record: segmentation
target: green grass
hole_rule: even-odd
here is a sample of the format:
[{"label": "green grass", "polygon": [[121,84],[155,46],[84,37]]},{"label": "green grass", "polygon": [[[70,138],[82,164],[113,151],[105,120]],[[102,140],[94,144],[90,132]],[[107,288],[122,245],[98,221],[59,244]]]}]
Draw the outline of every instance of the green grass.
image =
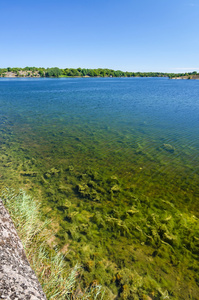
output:
[{"label": "green grass", "polygon": [[105,292],[100,285],[94,285],[86,290],[82,290],[79,285],[79,280],[81,272],[81,266],[77,263],[72,269],[67,269],[65,263],[63,254],[48,247],[47,240],[51,237],[48,228],[50,221],[41,222],[40,204],[29,196],[22,190],[16,194],[14,190],[9,190],[7,189],[3,191],[2,196],[3,201],[11,216],[23,245],[28,259],[39,280],[48,299],[91,299],[102,299]]}]

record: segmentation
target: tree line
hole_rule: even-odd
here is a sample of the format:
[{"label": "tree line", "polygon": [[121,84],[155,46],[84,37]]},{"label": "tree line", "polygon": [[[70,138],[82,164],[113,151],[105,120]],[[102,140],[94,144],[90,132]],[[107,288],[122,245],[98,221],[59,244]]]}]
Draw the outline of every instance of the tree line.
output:
[{"label": "tree line", "polygon": [[62,77],[167,77],[172,78],[196,75],[199,75],[196,71],[188,73],[174,73],[152,72],[126,72],[119,70],[115,70],[104,68],[93,69],[85,68],[69,68],[61,69],[57,67],[49,68],[36,67],[14,68],[9,67],[7,68],[0,68],[0,77],[7,77],[8,73],[13,73],[14,76],[23,77],[57,77],[55,78]]}]

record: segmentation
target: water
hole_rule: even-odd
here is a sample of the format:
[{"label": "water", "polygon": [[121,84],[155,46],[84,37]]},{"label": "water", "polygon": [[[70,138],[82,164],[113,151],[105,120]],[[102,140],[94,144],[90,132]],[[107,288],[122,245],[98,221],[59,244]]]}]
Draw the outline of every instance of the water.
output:
[{"label": "water", "polygon": [[[142,189],[147,193],[158,194],[154,181],[163,181],[162,187],[165,183],[167,187],[166,194],[174,194],[176,189],[189,197],[196,197],[193,205],[195,210],[198,194],[198,158],[199,142],[198,138],[199,110],[199,81],[170,80],[163,78],[111,78],[103,79],[99,78],[77,79],[0,79],[0,117],[4,120],[2,137],[4,146],[11,150],[14,146],[23,148],[23,152],[27,152],[35,158],[44,160],[44,164],[53,165],[53,160],[59,165],[64,160],[82,167],[89,164],[99,168],[107,167],[131,180],[132,175],[135,188]],[[15,157],[18,152],[15,148]],[[5,132],[11,130],[12,134]],[[160,189],[159,194],[164,194]]]},{"label": "water", "polygon": [[[91,164],[106,166],[128,177],[128,173],[134,173],[134,184],[143,189],[142,179],[146,190],[156,179],[160,180],[166,176],[166,184],[170,184],[173,193],[173,185],[177,185],[176,176],[179,181],[179,189],[188,180],[186,191],[192,190],[198,197],[198,156],[199,142],[198,138],[199,110],[199,86],[198,81],[169,80],[164,78],[120,78],[94,79],[0,79],[0,98],[1,118],[6,119],[4,126],[4,144],[6,130],[12,130],[9,140],[12,145],[6,145],[11,149],[15,143],[22,145],[34,156],[48,157],[48,161],[55,159],[58,165],[61,159],[70,160],[70,164],[86,165]],[[57,151],[53,154],[53,148]]]},{"label": "water", "polygon": [[[74,265],[77,260],[84,266],[83,279],[86,287],[96,278],[102,284],[109,287],[115,295],[121,293],[123,288],[117,274],[119,269],[123,275],[129,274],[128,278],[137,278],[138,274],[146,284],[148,273],[158,284],[150,289],[145,286],[144,290],[154,292],[159,284],[163,290],[168,290],[175,295],[173,299],[188,299],[189,295],[198,295],[199,268],[196,256],[198,244],[198,220],[192,215],[199,216],[199,125],[199,80],[170,80],[166,78],[84,78],[46,79],[11,79],[1,78],[0,83],[0,189],[6,187],[23,188],[40,200],[44,214],[53,219],[52,228],[56,234],[57,244],[64,251],[70,244],[70,252],[66,254],[70,265]],[[136,282],[127,281],[126,285],[136,290]],[[180,286],[174,284],[178,273]]]}]

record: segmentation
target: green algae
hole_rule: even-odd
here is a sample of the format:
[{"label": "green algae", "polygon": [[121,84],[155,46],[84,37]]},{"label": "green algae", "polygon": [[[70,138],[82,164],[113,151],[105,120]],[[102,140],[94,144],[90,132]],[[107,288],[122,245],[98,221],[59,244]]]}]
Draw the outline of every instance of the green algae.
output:
[{"label": "green algae", "polygon": [[[86,286],[98,282],[108,287],[114,294],[118,294],[120,299],[144,299],[148,296],[157,299],[164,299],[168,294],[171,299],[197,299],[199,265],[197,260],[199,243],[199,223],[197,217],[188,212],[186,208],[182,209],[181,205],[177,206],[170,193],[165,193],[165,182],[155,180],[149,187],[155,192],[148,194],[148,189],[144,190],[139,180],[142,169],[138,171],[122,173],[122,162],[119,167],[108,167],[98,163],[93,158],[86,161],[87,168],[83,162],[80,155],[72,161],[60,155],[55,162],[57,151],[52,154],[53,158],[48,160],[31,153],[32,149],[29,144],[16,154],[17,143],[12,142],[15,147],[4,146],[1,159],[3,163],[0,168],[4,170],[2,186],[10,184],[15,187],[23,185],[33,194],[42,200],[43,213],[52,218],[59,223],[59,228],[56,234],[56,244],[61,250],[65,245],[70,244],[70,249],[66,256],[66,260],[69,266],[78,261],[83,265],[84,271],[82,278],[82,284]],[[179,291],[185,287],[190,286],[185,294]],[[159,188],[163,188],[164,192],[156,193]],[[190,191],[188,189],[185,200]],[[182,203],[186,201],[182,198]]]},{"label": "green algae", "polygon": [[140,128],[135,121],[132,127],[125,123],[112,126],[110,122],[85,121],[77,116],[67,120],[62,116],[53,114],[43,122],[38,116],[38,122],[34,122],[32,118],[14,120],[9,116],[1,118],[0,140],[1,144],[0,167],[0,187],[24,188],[31,194],[40,200],[43,214],[52,219],[55,226],[56,247],[62,250],[67,248],[65,261],[70,267],[78,261],[84,268],[81,285],[88,286],[96,282],[106,286],[119,299],[147,299],[148,296],[154,299],[198,299],[199,289],[199,266],[198,262],[199,246],[199,210],[198,203],[199,193],[198,186],[199,180],[197,148],[189,146],[185,137],[177,137],[175,132],[169,142],[165,133],[159,129],[152,131],[145,122]]}]

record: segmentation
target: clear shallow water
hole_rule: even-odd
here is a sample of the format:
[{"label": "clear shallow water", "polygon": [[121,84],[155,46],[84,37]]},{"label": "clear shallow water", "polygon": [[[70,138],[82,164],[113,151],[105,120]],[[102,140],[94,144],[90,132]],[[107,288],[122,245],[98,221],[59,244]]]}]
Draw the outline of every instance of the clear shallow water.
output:
[{"label": "clear shallow water", "polygon": [[[4,79],[0,79],[0,93],[1,153],[0,170],[2,174],[1,181],[2,186],[11,179],[15,178],[21,162],[35,159],[37,163],[32,168],[42,173],[45,169],[67,165],[71,165],[83,170],[88,167],[94,168],[98,170],[106,170],[123,178],[137,193],[142,193],[150,196],[170,198],[178,205],[185,205],[196,214],[198,210],[199,184],[199,125],[199,81],[189,80],[171,80],[164,78],[127,78],[45,79]],[[22,185],[28,182],[18,178],[18,184]]]},{"label": "clear shallow water", "polygon": [[0,81],[0,189],[6,186],[25,189],[41,202],[42,215],[52,221],[49,230],[53,235],[53,245],[66,255],[66,270],[78,261],[83,269],[81,284],[83,289],[97,282],[105,286],[119,299],[142,299],[150,297],[159,299],[168,294],[171,299],[198,299],[199,268],[198,259],[198,219],[194,215],[199,216],[199,158],[198,121],[199,111],[199,81],[189,80],[171,80],[164,78],[149,78],[25,79],[2,79]]}]

